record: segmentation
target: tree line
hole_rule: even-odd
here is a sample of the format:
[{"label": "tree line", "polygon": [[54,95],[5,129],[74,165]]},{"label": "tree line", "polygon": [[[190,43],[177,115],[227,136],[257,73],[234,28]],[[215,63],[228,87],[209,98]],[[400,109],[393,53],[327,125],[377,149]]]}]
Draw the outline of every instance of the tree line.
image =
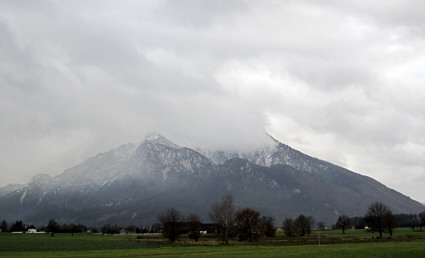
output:
[{"label": "tree line", "polygon": [[[233,198],[231,194],[225,194],[220,202],[215,203],[211,208],[209,212],[209,216],[213,226],[214,234],[221,238],[225,244],[228,244],[229,239],[237,236],[241,240],[253,241],[263,236],[274,236],[276,232],[272,217],[260,216],[260,212],[252,208],[245,208],[237,210],[233,202]],[[170,208],[162,214],[158,216],[158,218],[163,236],[174,242],[182,232],[187,231],[189,237],[197,241],[203,229],[203,225],[199,215],[195,214],[191,214],[185,218],[176,208]]]},{"label": "tree line", "polygon": [[[423,212],[419,214],[394,214],[394,216],[397,222],[399,228],[400,227],[406,227],[410,228],[414,231],[422,231],[425,226],[425,212]],[[357,217],[353,217],[349,218],[350,221],[352,226],[353,226],[357,229],[361,229],[365,228],[366,224],[365,220],[364,222],[364,217],[360,217],[356,216]]]},{"label": "tree line", "polygon": [[[99,228],[95,227],[90,228],[80,224],[58,224],[54,219],[50,219],[47,226],[41,226],[39,230],[51,233],[53,237],[55,233],[77,233],[90,231],[94,233],[111,234],[127,233],[141,234],[146,233],[161,234],[173,242],[182,234],[187,234],[193,241],[198,241],[202,231],[209,229],[227,245],[232,238],[237,238],[242,241],[254,241],[262,237],[274,237],[277,229],[271,216],[262,216],[258,210],[249,207],[237,209],[234,204],[232,195],[228,193],[222,196],[221,201],[214,203],[209,212],[209,219],[214,223],[206,224],[202,223],[200,215],[192,214],[184,216],[175,208],[170,208],[158,216],[158,223],[144,227],[132,225],[126,227],[122,227],[116,224],[106,224]],[[395,227],[400,226],[404,227],[408,226],[415,230],[422,231],[422,227],[425,227],[425,212],[418,214],[400,214],[394,215],[386,205],[380,202],[375,202],[370,205],[363,217],[349,217],[341,214],[333,227],[341,229],[344,235],[346,229],[351,227],[364,228],[372,232],[378,232],[381,238],[383,233],[387,232],[391,236]],[[297,218],[285,217],[280,226],[287,237],[302,236],[310,235],[315,222],[313,217],[300,214]],[[3,220],[0,228],[5,232],[25,231],[30,227],[19,220],[10,226]],[[324,223],[319,221],[317,225],[317,229],[325,229]]]},{"label": "tree line", "polygon": [[[393,230],[398,226],[398,222],[396,218],[393,214],[391,210],[384,204],[380,202],[374,202],[369,206],[365,216],[361,218],[361,222],[364,228],[372,232],[378,232],[381,238],[384,231],[388,232],[392,237]],[[343,215],[338,218],[336,223],[336,227],[342,229],[343,235],[347,226],[352,226],[351,220],[348,216]],[[356,219],[357,223],[360,223],[360,218]]]},{"label": "tree line", "polygon": [[25,224],[22,220],[18,220],[9,226],[5,220],[2,221],[0,228],[2,232],[25,232],[31,228],[35,228],[39,231],[49,233],[69,233],[79,233],[88,232],[106,234],[118,234],[122,233],[129,234],[159,233],[160,233],[160,228],[158,224],[154,224],[153,226],[141,226],[131,225],[124,227],[122,227],[116,224],[106,224],[100,227],[88,227],[82,224],[69,223],[58,224],[54,219],[50,219],[47,224],[36,228],[33,224],[29,225]]},{"label": "tree line", "polygon": [[365,216],[361,217],[354,217],[350,218],[345,215],[340,216],[336,224],[336,227],[342,229],[344,235],[346,227],[352,226],[358,229],[363,229],[363,228],[372,232],[378,232],[381,238],[383,233],[386,232],[391,236],[392,236],[394,228],[399,227],[411,227],[413,231],[422,231],[422,227],[425,227],[425,212],[421,212],[420,214],[393,214],[389,207],[384,204],[380,202],[374,202],[369,206]]},{"label": "tree line", "polygon": [[[263,236],[270,237],[274,236],[277,229],[274,225],[272,217],[260,216],[260,212],[252,208],[243,208],[236,210],[233,201],[233,197],[229,194],[225,194],[220,202],[215,203],[211,208],[209,214],[210,220],[214,222],[216,226],[216,235],[222,239],[225,244],[228,244],[229,239],[237,237],[240,240],[254,241]],[[353,226],[353,222],[358,223],[362,223],[362,227],[371,232],[378,232],[380,239],[385,231],[392,236],[394,228],[400,225],[401,219],[406,215],[394,215],[388,206],[380,202],[371,203],[363,217],[355,217],[351,219],[345,215],[340,215],[334,226],[341,229],[344,235],[346,229]],[[163,235],[173,242],[177,239],[185,224],[189,226],[186,228],[189,236],[197,241],[199,237],[202,224],[198,215],[192,214],[185,219],[176,208],[171,208],[159,216],[159,220]],[[283,220],[281,227],[287,237],[302,236],[310,235],[313,226],[315,221],[313,217],[301,214],[297,218],[287,217]],[[415,226],[417,230],[421,230],[425,225],[425,211],[414,217]],[[325,224],[319,221],[316,226],[322,230]]]}]

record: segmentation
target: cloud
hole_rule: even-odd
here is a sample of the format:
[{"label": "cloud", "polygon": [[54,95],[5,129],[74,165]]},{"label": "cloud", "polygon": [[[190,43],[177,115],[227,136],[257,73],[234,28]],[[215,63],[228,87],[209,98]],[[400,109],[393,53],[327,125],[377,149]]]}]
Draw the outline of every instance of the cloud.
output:
[{"label": "cloud", "polygon": [[138,142],[149,132],[158,131],[180,144],[194,147],[236,149],[247,149],[261,146],[266,140],[264,130],[282,141],[309,154],[338,164],[370,176],[419,200],[425,193],[418,182],[424,183],[425,109],[425,65],[425,23],[421,12],[424,1],[320,1],[142,1],[128,2],[102,1],[78,2],[72,1],[50,2],[5,1],[0,3],[0,173],[0,180],[4,184],[26,180],[36,173],[57,174],[91,156],[127,142]]}]

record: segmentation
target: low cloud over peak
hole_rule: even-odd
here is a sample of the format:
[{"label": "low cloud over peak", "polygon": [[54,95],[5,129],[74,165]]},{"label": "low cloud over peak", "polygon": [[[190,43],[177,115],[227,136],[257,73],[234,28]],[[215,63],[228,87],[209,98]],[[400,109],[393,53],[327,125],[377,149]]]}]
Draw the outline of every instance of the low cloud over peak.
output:
[{"label": "low cloud over peak", "polygon": [[425,104],[425,69],[423,62],[425,55],[425,23],[422,13],[424,1],[339,1],[334,3],[307,1],[221,1],[201,2],[185,1],[121,2],[89,1],[36,2],[4,1],[0,4],[0,180],[4,184],[27,181],[32,175],[40,173],[57,174],[91,156],[127,142],[139,142],[148,132],[157,131],[183,145],[216,149],[254,148],[267,141],[265,132],[286,143],[311,155],[330,161],[375,178],[391,187],[422,201],[425,170]]}]

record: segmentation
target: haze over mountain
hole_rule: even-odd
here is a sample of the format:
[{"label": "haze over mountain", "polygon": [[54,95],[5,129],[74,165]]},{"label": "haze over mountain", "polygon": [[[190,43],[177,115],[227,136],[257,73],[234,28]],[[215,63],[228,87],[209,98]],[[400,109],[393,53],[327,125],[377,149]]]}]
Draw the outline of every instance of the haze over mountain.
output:
[{"label": "haze over mountain", "polygon": [[124,143],[140,141],[148,132],[159,131],[181,146],[220,149],[254,146],[266,131],[296,149],[373,178],[420,201],[425,202],[425,23],[424,18],[425,0],[361,0],[357,1],[265,0],[261,1],[231,0],[190,1],[186,0],[134,1],[0,1],[0,187],[15,183],[25,183],[35,174],[43,173],[55,176],[71,166],[82,163],[85,159]]},{"label": "haze over mountain", "polygon": [[49,219],[53,218],[60,222],[99,225],[110,223],[117,223],[122,225],[137,224],[148,225],[156,222],[157,216],[167,208],[174,207],[185,213],[198,213],[207,221],[209,208],[226,192],[232,193],[237,206],[257,208],[264,215],[273,216],[279,224],[285,216],[296,216],[302,213],[330,224],[334,223],[339,215],[362,216],[371,202],[380,201],[388,205],[394,213],[417,213],[425,210],[425,206],[400,193],[388,188],[372,178],[358,174],[327,162],[309,156],[273,139],[270,145],[252,152],[240,153],[232,153],[221,151],[194,150],[186,147],[180,147],[159,134],[150,134],[139,144],[130,143],[92,157],[54,177],[43,174],[34,176],[27,185],[11,185],[0,189],[0,218],[11,221],[19,219],[27,223],[46,224]]}]

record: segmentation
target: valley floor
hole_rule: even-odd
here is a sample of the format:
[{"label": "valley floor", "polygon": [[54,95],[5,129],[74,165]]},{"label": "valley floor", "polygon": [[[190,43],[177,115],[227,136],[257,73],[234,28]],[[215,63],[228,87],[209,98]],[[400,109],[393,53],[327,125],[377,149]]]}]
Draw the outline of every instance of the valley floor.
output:
[{"label": "valley floor", "polygon": [[315,232],[311,237],[288,238],[280,235],[270,239],[265,239],[252,243],[232,241],[229,246],[224,246],[212,236],[202,238],[196,243],[182,236],[177,243],[172,244],[158,237],[114,236],[108,236],[88,234],[55,234],[54,238],[47,234],[38,235],[0,233],[0,257],[147,257],[158,256],[181,257],[248,257],[372,257],[425,257],[425,232],[413,232],[405,230],[398,230],[397,234],[390,238],[386,236],[382,239],[376,239],[376,236],[361,230],[355,230],[343,235],[338,231]]}]

